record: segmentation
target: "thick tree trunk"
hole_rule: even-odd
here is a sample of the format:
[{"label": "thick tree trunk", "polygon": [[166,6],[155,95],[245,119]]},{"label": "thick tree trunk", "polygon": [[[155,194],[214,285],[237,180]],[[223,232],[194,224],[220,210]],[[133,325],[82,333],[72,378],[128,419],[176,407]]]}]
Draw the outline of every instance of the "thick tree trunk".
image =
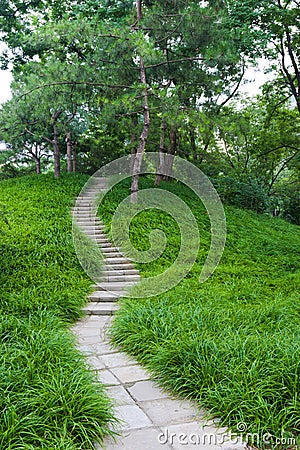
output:
[{"label": "thick tree trunk", "polygon": [[137,149],[134,161],[132,173],[131,194],[130,199],[131,203],[136,203],[138,198],[138,185],[143,156],[145,150],[146,142],[148,137],[150,124],[150,116],[148,102],[148,92],[146,84],[146,79],[145,68],[143,58],[140,58],[140,63],[141,71],[140,69],[142,83],[145,85],[144,92],[144,103],[143,107],[144,113],[144,124],[142,132],[139,139],[139,143]]},{"label": "thick tree trunk", "polygon": [[59,134],[56,125],[54,125],[53,128],[53,145],[54,165],[54,174],[55,178],[59,178],[60,176],[60,153],[58,141],[58,138]]},{"label": "thick tree trunk", "polygon": [[77,143],[75,142],[72,143],[73,155],[73,172],[76,172],[77,168],[76,165],[77,167]]},{"label": "thick tree trunk", "polygon": [[41,174],[41,162],[40,158],[37,158],[36,156],[35,160],[36,170],[36,174]]},{"label": "thick tree trunk", "polygon": [[158,168],[155,180],[155,186],[159,185],[163,177],[164,170],[165,164],[165,136],[166,124],[164,120],[165,119],[162,119],[159,149],[159,168]]},{"label": "thick tree trunk", "polygon": [[[140,55],[140,82],[144,85],[143,96],[143,113],[144,123],[142,132],[140,136],[138,145],[137,150],[134,161],[132,174],[131,193],[130,199],[131,203],[136,203],[138,199],[138,185],[143,156],[145,150],[146,142],[148,137],[150,124],[150,117],[148,99],[148,93],[146,75],[146,71],[143,57]],[[137,0],[137,21],[140,22],[142,15],[142,0]]]},{"label": "thick tree trunk", "polygon": [[67,171],[68,173],[72,172],[72,149],[71,134],[69,131],[66,135],[67,156]]}]

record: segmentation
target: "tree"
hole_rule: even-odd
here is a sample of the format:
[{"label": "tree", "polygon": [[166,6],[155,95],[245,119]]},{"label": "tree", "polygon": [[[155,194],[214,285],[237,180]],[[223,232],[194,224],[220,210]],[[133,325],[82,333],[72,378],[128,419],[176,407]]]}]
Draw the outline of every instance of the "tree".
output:
[{"label": "tree", "polygon": [[[138,180],[141,168],[143,155],[145,148],[149,132],[150,124],[150,117],[148,97],[148,90],[145,64],[143,55],[138,55],[139,61],[140,82],[142,83],[143,87],[143,129],[140,135],[138,144],[133,164],[132,171],[131,194],[131,202],[136,204],[137,200],[138,184]],[[137,10],[137,19],[136,24],[132,25],[132,29],[139,30],[142,17],[142,0],[137,0],[136,4]]]},{"label": "tree", "polygon": [[228,22],[230,30],[235,30],[236,38],[240,39],[242,43],[244,54],[254,58],[258,56],[262,56],[267,58],[271,61],[273,70],[279,73],[278,81],[280,82],[283,89],[287,88],[288,93],[287,98],[292,96],[296,103],[299,114],[300,112],[300,26],[299,20],[300,8],[298,0],[244,0],[240,1],[232,0],[228,0],[229,10],[229,20]]}]

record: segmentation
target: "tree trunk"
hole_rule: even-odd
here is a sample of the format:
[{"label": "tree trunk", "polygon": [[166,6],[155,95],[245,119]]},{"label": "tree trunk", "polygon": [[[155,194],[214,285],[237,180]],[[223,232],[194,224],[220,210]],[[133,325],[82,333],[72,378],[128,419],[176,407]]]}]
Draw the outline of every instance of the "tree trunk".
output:
[{"label": "tree trunk", "polygon": [[177,138],[178,138],[177,134],[177,130],[175,127],[171,127],[170,132],[170,145],[165,160],[165,175],[163,176],[163,180],[165,181],[169,181],[169,180],[172,175],[172,171],[174,159],[175,154],[177,146]]},{"label": "tree trunk", "polygon": [[77,162],[77,143],[75,142],[72,143],[73,155],[73,172],[76,172],[77,168],[76,166]]},{"label": "tree trunk", "polygon": [[[137,150],[134,161],[132,174],[131,193],[130,199],[131,203],[136,203],[138,198],[138,184],[143,155],[145,149],[146,143],[148,137],[150,124],[150,117],[148,99],[148,92],[146,76],[146,71],[143,57],[140,55],[140,82],[144,85],[143,96],[143,113],[144,123],[142,132],[140,136],[138,145]],[[140,22],[142,15],[142,0],[137,0],[137,21]]]},{"label": "tree trunk", "polygon": [[54,112],[52,116],[53,132],[53,139],[52,143],[53,147],[54,163],[54,174],[55,178],[59,178],[60,176],[60,155],[58,139],[59,139],[59,132],[56,125],[58,120],[62,113],[62,110],[59,109]]},{"label": "tree trunk", "polygon": [[71,134],[69,131],[66,135],[67,154],[67,171],[68,173],[72,172],[72,149]]},{"label": "tree trunk", "polygon": [[159,151],[159,168],[158,168],[155,180],[155,186],[159,185],[163,177],[164,170],[165,164],[165,136],[166,124],[164,120],[165,119],[162,119],[161,128],[160,138]]},{"label": "tree trunk", "polygon": [[59,178],[60,176],[60,154],[58,140],[59,133],[58,132],[56,125],[53,125],[53,145],[54,165],[54,174],[55,178]]},{"label": "tree trunk", "polygon": [[189,128],[189,132],[190,142],[193,158],[194,161],[197,161],[198,159],[197,149],[196,142],[195,134],[195,130],[194,126],[190,126]]},{"label": "tree trunk", "polygon": [[41,162],[40,158],[36,157],[35,160],[36,170],[36,174],[41,174]]},{"label": "tree trunk", "polygon": [[133,132],[132,130],[131,139],[131,154],[130,169],[130,173],[133,174],[133,169],[136,152],[136,143],[137,139],[136,134],[136,129],[138,121],[137,122],[137,117],[135,114],[132,118]]}]

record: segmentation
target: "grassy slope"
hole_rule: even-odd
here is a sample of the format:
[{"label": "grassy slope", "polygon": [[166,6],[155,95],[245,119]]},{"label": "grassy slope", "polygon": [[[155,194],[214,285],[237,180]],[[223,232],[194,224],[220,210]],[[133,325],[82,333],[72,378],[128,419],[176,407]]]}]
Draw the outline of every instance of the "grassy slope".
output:
[{"label": "grassy slope", "polygon": [[[300,312],[299,289],[300,274],[299,265],[299,228],[283,221],[230,207],[226,208],[228,232],[226,248],[220,264],[215,273],[205,284],[198,284],[198,278],[210,243],[209,220],[203,207],[189,190],[177,184],[163,184],[163,188],[170,190],[181,197],[191,208],[198,222],[201,235],[201,247],[198,260],[188,277],[167,293],[149,299],[127,300],[114,321],[113,332],[114,341],[122,346],[124,350],[133,355],[150,369],[162,385],[184,396],[195,398],[226,424],[234,428],[241,421],[247,423],[247,432],[268,432],[279,437],[286,432],[296,435],[300,433],[300,330],[299,326]],[[154,228],[164,228],[170,242],[161,258],[151,264],[139,265],[143,276],[151,276],[170,266],[180,244],[180,239],[176,227],[171,231],[173,219],[156,210],[143,212],[131,222],[131,236],[133,243],[141,250],[147,250],[149,231]],[[108,195],[99,212],[106,222],[110,222],[114,208],[128,193],[129,184],[125,182]],[[152,187],[154,183],[143,179],[143,188]]]},{"label": "grassy slope", "polygon": [[111,419],[111,411],[108,399],[90,371],[85,368],[83,357],[75,348],[73,338],[66,328],[68,324],[78,318],[91,283],[81,268],[75,254],[72,242],[70,208],[87,178],[83,176],[67,176],[55,181],[51,175],[26,177],[0,182],[0,204],[6,204],[10,228],[0,223],[0,228],[6,233],[0,235],[0,442],[0,449],[42,449],[79,450],[93,448],[92,443],[108,432],[108,423]]}]

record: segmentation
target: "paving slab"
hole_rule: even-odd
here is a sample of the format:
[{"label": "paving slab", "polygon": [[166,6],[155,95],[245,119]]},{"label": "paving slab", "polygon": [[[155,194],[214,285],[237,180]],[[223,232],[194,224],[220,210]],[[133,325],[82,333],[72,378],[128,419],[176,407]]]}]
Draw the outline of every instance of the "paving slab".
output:
[{"label": "paving slab", "polygon": [[[111,439],[105,440],[105,449],[108,450],[169,450],[172,448],[168,445],[162,446],[158,441],[158,436],[161,431],[157,428],[152,427],[139,430],[132,430],[129,432],[123,432],[119,438],[117,438],[115,442]],[[102,447],[96,447],[99,449]]]},{"label": "paving slab", "polygon": [[137,363],[136,360],[130,357],[123,353],[119,352],[117,353],[109,354],[101,356],[101,359],[105,365],[106,366],[112,368],[126,366],[135,365],[135,367]]},{"label": "paving slab", "polygon": [[150,376],[141,366],[137,365],[130,365],[132,366],[117,367],[111,368],[112,373],[119,379],[120,379],[122,383],[129,383],[142,380],[146,380],[150,378]]},{"label": "paving slab", "polygon": [[119,425],[119,429],[122,430],[140,429],[141,428],[153,426],[151,421],[144,412],[139,406],[135,404],[136,405],[125,405],[119,406],[114,409],[115,414],[117,418],[122,420],[124,422]]},{"label": "paving slab", "polygon": [[102,302],[90,302],[87,306],[82,309],[87,313],[85,314],[94,315],[110,315],[117,311],[119,307],[115,303],[111,302],[104,303]]},{"label": "paving slab", "polygon": [[205,450],[245,450],[246,446],[239,438],[234,441],[230,441],[230,433],[223,430],[223,432],[215,427],[209,427],[205,426],[205,420],[186,423],[164,427],[159,439],[160,443],[164,446],[164,443],[171,445],[174,450],[179,450],[186,449],[190,450],[194,449]]},{"label": "paving slab", "polygon": [[139,381],[133,384],[133,386],[129,387],[128,386],[128,391],[136,401],[140,402],[165,398],[169,398],[169,394],[163,391],[155,385],[153,381],[149,380],[144,380],[146,381]]},{"label": "paving slab", "polygon": [[99,341],[96,346],[93,347],[92,353],[100,356],[104,354],[115,353],[119,352],[118,351],[118,350],[111,346],[109,343],[105,342],[101,342]]},{"label": "paving slab", "polygon": [[100,357],[93,355],[87,357],[87,362],[90,367],[96,369],[96,370],[105,369],[106,367],[103,361],[102,361],[100,356],[98,356]]},{"label": "paving slab", "polygon": [[122,385],[115,385],[107,388],[107,393],[109,397],[113,400],[116,406],[129,405],[134,405],[135,401],[128,392],[128,390]]},{"label": "paving slab", "polygon": [[100,382],[107,386],[110,386],[117,385],[121,384],[119,380],[108,370],[101,370],[97,372],[97,376]]},{"label": "paving slab", "polygon": [[88,345],[92,346],[93,345],[97,345],[99,341],[99,337],[98,335],[90,336],[84,336],[78,335],[78,342],[80,345],[84,345],[84,346]]},{"label": "paving slab", "polygon": [[200,411],[197,411],[196,408],[187,401],[176,400],[169,398],[164,398],[162,399],[152,400],[143,402],[139,402],[139,404],[143,410],[151,419],[153,423],[157,426],[163,426],[187,422],[192,422],[196,420],[196,418],[200,416]]}]

